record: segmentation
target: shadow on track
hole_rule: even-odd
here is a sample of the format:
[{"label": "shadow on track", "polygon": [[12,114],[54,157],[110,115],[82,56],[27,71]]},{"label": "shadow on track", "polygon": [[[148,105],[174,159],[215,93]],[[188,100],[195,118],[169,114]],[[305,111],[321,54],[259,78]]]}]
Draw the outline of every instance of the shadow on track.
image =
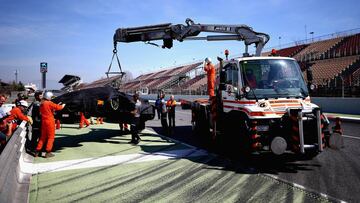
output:
[{"label": "shadow on track", "polygon": [[122,134],[119,130],[109,129],[91,129],[91,131],[85,134],[73,135],[69,136],[68,134],[56,134],[56,137],[54,142],[54,146],[53,151],[61,150],[68,147],[79,147],[84,146],[80,143],[85,142],[94,142],[105,143],[124,144],[128,142],[125,142],[107,140],[117,136],[121,136]]},{"label": "shadow on track", "polygon": [[[317,164],[310,164],[301,162],[298,155],[288,153],[278,156],[268,153],[245,156],[239,153],[237,149],[226,144],[220,144],[212,142],[202,136],[196,135],[192,132],[191,126],[177,126],[172,133],[164,136],[172,138],[196,147],[196,148],[205,150],[218,155],[212,160],[206,162],[207,167],[219,170],[233,171],[239,173],[251,174],[256,173],[264,173],[277,174],[281,172],[292,173],[296,173],[300,170],[303,171],[312,170],[316,167],[322,167]],[[93,142],[119,144],[128,144],[129,140],[126,138],[121,138],[122,133],[116,129],[90,129],[89,133],[70,136],[66,134],[57,134],[54,145],[54,151],[62,150],[62,149],[70,147],[81,147],[83,142]],[[162,145],[144,146],[140,146],[144,152],[152,153],[161,149],[164,150]],[[163,143],[169,141],[165,139],[155,141],[145,138],[151,136],[157,136],[152,134],[140,133],[140,136],[144,142]],[[149,126],[158,134],[164,134],[161,127]],[[199,161],[198,159],[186,158],[195,162]],[[204,164],[201,160],[200,163]]]}]

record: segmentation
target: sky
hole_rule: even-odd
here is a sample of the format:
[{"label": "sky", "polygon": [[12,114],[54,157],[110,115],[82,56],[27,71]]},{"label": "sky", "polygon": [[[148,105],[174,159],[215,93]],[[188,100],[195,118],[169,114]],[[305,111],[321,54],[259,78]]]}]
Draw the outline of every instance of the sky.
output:
[{"label": "sky", "polygon": [[[289,0],[254,0],[250,1],[236,0],[179,0],[175,1],[167,0],[143,0],[139,1],[131,0],[41,0],[31,1],[9,0],[0,0],[0,81],[9,82],[15,80],[15,71],[19,71],[18,80],[24,83],[32,82],[40,86],[41,77],[40,70],[40,62],[48,62],[47,89],[57,89],[63,86],[57,82],[66,74],[79,75],[85,83],[104,77],[109,66],[112,55],[113,45],[113,36],[117,28],[123,28],[164,23],[183,24],[186,18],[192,18],[196,23],[211,24],[245,24],[251,27],[256,31],[269,34],[271,38],[265,48],[280,46],[307,38],[321,36],[337,32],[360,28],[360,0],[303,0],[299,1]],[[118,43],[118,52],[123,71],[130,71],[134,77],[142,74],[210,57],[215,58],[222,55],[224,50],[229,49],[230,55],[238,55],[244,52],[243,43],[234,41],[220,42],[208,42],[193,41],[189,42],[175,42],[172,49],[161,49],[141,42],[133,43]],[[112,71],[117,71],[115,65]]]}]

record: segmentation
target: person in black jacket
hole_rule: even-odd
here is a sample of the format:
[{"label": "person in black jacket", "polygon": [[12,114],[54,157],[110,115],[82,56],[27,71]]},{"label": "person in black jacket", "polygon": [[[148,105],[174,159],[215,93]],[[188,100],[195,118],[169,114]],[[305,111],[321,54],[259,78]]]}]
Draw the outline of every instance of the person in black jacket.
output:
[{"label": "person in black jacket", "polygon": [[31,139],[29,143],[29,150],[34,151],[37,145],[41,132],[41,119],[40,110],[39,112],[42,96],[43,92],[41,91],[36,91],[34,97],[35,95],[35,101],[33,102],[32,113],[33,122],[32,129],[32,134]]},{"label": "person in black jacket", "polygon": [[167,110],[165,98],[165,94],[162,92],[160,95],[161,103],[160,101],[161,115],[161,121],[162,129],[164,134],[168,134],[168,130],[167,117]]},{"label": "person in black jacket", "polygon": [[175,114],[176,102],[174,98],[174,95],[171,95],[169,100],[168,100],[166,105],[167,107],[168,116],[169,124],[169,134],[172,134],[175,128]]}]

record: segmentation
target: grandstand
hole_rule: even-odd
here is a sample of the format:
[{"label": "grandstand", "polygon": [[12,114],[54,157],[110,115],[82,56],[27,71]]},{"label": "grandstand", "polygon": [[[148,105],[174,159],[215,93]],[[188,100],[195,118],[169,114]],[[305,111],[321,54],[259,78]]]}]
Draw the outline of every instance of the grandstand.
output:
[{"label": "grandstand", "polygon": [[319,59],[323,59],[326,52],[330,51],[331,48],[335,46],[341,41],[343,40],[342,36],[337,38],[320,41],[315,42],[304,46],[307,46],[297,54],[293,56],[293,57],[299,61],[315,60]]},{"label": "grandstand", "polygon": [[[295,42],[295,43],[281,49],[277,50],[277,55],[295,58],[299,63],[303,72],[308,68],[312,68],[314,78],[313,83],[318,87],[313,96],[340,96],[341,89],[345,89],[345,96],[360,96],[360,33],[347,33],[343,32],[319,37],[318,39],[314,39]],[[206,77],[202,67],[202,62],[198,61],[183,65],[167,68],[162,70],[141,75],[134,79],[120,85],[120,90],[129,93],[146,88],[150,94],[156,93],[160,90],[164,90],[176,94],[206,94]],[[85,88],[118,84],[119,80],[118,75],[109,79],[102,79],[89,84],[84,85],[80,88]],[[263,57],[269,55],[270,51],[262,53]]]},{"label": "grandstand", "polygon": [[[360,56],[356,55],[354,56],[349,56],[338,58],[329,59],[321,60],[318,61],[311,66],[312,68],[314,80],[313,82],[318,85],[326,86],[330,82],[338,76],[343,72],[344,72],[355,64],[360,58]],[[350,75],[347,76],[351,76],[351,73]]]},{"label": "grandstand", "polygon": [[75,88],[73,88],[77,90],[84,89],[99,87],[110,86],[117,88],[119,88],[121,80],[121,76],[120,75],[116,75],[108,78],[102,78],[98,80],[94,81],[90,83],[82,83]]},{"label": "grandstand", "polygon": [[[138,76],[138,77],[133,80],[122,85],[120,88],[122,91],[130,93],[143,88],[146,87],[149,89],[150,93],[156,93],[160,90],[172,90],[184,88],[183,87],[184,84],[188,83],[188,81],[194,79],[190,77],[192,72],[196,71],[199,67],[202,62],[196,62],[185,65],[177,66],[159,71]],[[194,78],[195,78],[199,75],[195,75]],[[187,85],[188,88],[192,86]]]},{"label": "grandstand", "polygon": [[348,36],[344,38],[342,43],[337,46],[334,47],[333,50],[330,51],[330,53],[334,53],[333,56],[344,56],[355,55],[359,55],[360,53],[360,33],[354,35]]}]

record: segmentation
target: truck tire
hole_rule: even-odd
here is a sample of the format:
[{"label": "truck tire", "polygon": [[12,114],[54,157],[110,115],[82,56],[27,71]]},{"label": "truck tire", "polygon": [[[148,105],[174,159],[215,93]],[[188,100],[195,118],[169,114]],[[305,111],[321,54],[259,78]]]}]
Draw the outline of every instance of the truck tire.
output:
[{"label": "truck tire", "polygon": [[229,116],[227,120],[229,121],[226,128],[226,133],[225,135],[227,139],[225,142],[227,146],[231,146],[231,151],[235,155],[239,154],[248,156],[251,152],[250,140],[249,133],[246,123],[247,119],[248,120],[246,116],[239,114],[234,114]]},{"label": "truck tire", "polygon": [[201,109],[199,108],[195,108],[194,110],[193,108],[193,113],[195,113],[194,127],[194,131],[193,131],[195,136],[204,137],[208,137],[210,133],[210,128],[208,119],[205,118],[209,117],[204,113],[206,113],[205,111],[201,111]]},{"label": "truck tire", "polygon": [[243,155],[247,156],[250,155],[251,151],[251,145],[250,141],[249,132],[246,126],[245,121],[239,127],[239,128],[237,132],[239,132],[237,141],[239,142],[240,147],[239,152]]}]

